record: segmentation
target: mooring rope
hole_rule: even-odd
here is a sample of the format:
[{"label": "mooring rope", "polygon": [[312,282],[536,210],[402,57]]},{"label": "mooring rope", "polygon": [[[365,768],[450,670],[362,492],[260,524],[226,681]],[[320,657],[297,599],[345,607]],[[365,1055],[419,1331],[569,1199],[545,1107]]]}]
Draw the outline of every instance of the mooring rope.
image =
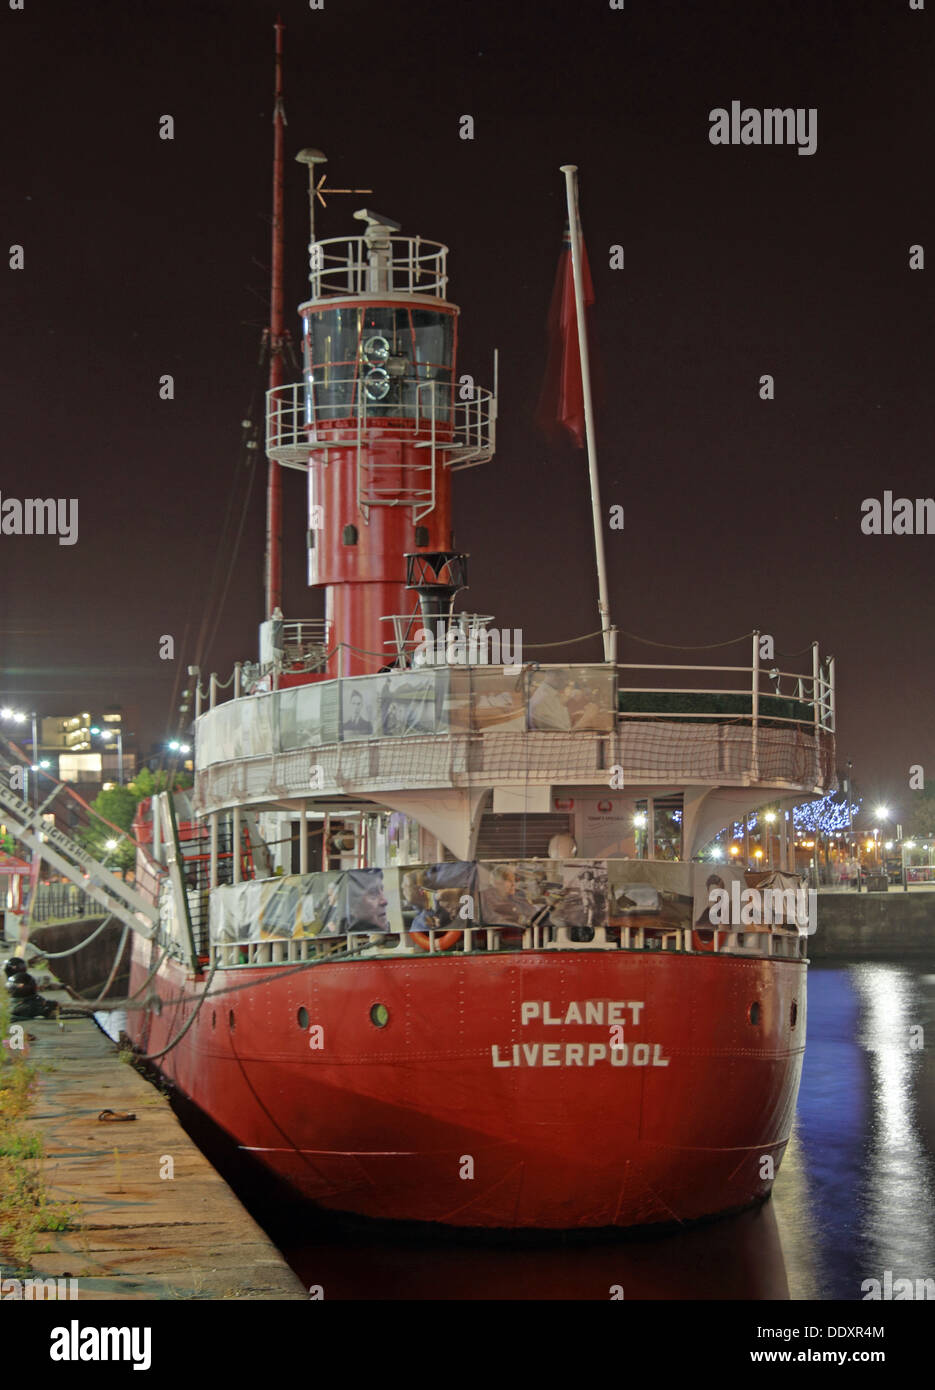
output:
[{"label": "mooring rope", "polygon": [[30,948],[44,959],[60,959],[74,954],[83,948],[96,938],[113,919],[113,914],[109,914],[100,924],[91,935],[77,945],[62,951],[52,952],[44,950],[31,940],[26,943],[26,947]]}]

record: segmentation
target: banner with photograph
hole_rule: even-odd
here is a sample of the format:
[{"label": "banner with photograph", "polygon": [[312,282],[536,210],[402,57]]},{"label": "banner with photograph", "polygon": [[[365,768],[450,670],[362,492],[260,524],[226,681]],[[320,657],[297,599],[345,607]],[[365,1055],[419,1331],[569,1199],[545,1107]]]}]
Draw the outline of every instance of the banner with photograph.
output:
[{"label": "banner with photograph", "polygon": [[472,862],[455,862],[407,866],[397,871],[403,923],[406,931],[454,930],[475,924],[479,917],[477,891],[477,865]]},{"label": "banner with photograph", "polygon": [[607,860],[610,896],[608,918],[610,925],[627,926],[689,927],[692,923],[693,885],[692,871],[695,866],[686,863],[614,858]]},{"label": "banner with photograph", "polygon": [[523,927],[545,919],[551,906],[560,900],[562,889],[560,866],[550,861],[529,861],[479,862],[478,875],[482,922],[494,925],[514,925]]},{"label": "banner with photograph", "polygon": [[279,694],[280,748],[284,751],[319,745],[321,741],[320,684],[309,684],[284,690]]},{"label": "banner with photograph", "polygon": [[260,924],[264,906],[283,879],[263,879],[232,885],[227,885],[212,892],[209,897],[209,912],[211,942],[225,943],[254,941],[260,938]]},{"label": "banner with photograph", "polygon": [[398,870],[369,868],[285,876],[220,887],[210,895],[211,939],[218,942],[240,942],[302,937],[398,933],[405,930],[400,902]]},{"label": "banner with photograph", "polygon": [[376,685],[372,680],[364,681],[340,681],[340,719],[341,739],[348,741],[374,737],[377,730]]},{"label": "banner with photograph", "polygon": [[526,729],[526,676],[524,670],[508,675],[498,668],[488,669],[475,667],[465,670],[451,667],[448,706],[451,730],[501,731]]},{"label": "banner with photograph", "polygon": [[710,864],[691,865],[694,895],[693,922],[694,926],[711,927],[710,912],[712,901],[718,901],[712,898],[712,889],[724,890],[730,895],[732,891],[731,885],[737,882],[740,894],[746,887],[746,873],[743,867],[730,864]]},{"label": "banner with photograph", "polygon": [[318,692],[320,720],[320,743],[325,744],[337,742],[339,738],[340,722],[340,681],[329,681],[320,684],[315,687]]},{"label": "banner with photograph", "polygon": [[487,924],[524,926],[542,924],[577,928],[592,928],[607,924],[608,878],[606,862],[594,860],[534,860],[528,861],[482,862],[478,865],[481,903],[481,920]]},{"label": "banner with photograph", "polygon": [[241,702],[242,716],[242,748],[244,757],[257,757],[270,755],[273,748],[271,711],[278,697],[271,695],[261,695]]},{"label": "banner with photograph", "polygon": [[387,673],[377,684],[377,701],[378,731],[382,736],[395,737],[411,734],[434,734],[437,729],[438,676],[443,673],[432,670]]},{"label": "banner with photograph", "polygon": [[584,666],[574,667],[557,667],[529,672],[529,729],[542,732],[591,731],[610,732],[614,727],[615,716],[613,711],[614,673]]},{"label": "banner with photograph", "polygon": [[572,940],[587,941],[598,927],[690,928],[706,927],[709,886],[745,885],[743,871],[730,866],[619,859],[526,860],[430,863],[388,868],[367,868],[293,875],[220,887],[211,894],[211,931],[214,942],[239,942],[301,937],[399,934],[405,932],[463,930],[466,925],[522,928],[538,925],[568,928]]}]

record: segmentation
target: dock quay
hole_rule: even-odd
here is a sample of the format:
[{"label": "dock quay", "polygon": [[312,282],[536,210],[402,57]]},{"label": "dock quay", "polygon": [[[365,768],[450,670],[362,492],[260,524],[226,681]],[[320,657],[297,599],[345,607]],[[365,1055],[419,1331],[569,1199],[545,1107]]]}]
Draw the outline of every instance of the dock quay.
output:
[{"label": "dock quay", "polygon": [[[42,1233],[25,1277],[74,1281],[70,1286],[78,1300],[300,1300],[309,1296],[286,1262],[179,1124],[166,1097],[119,1056],[117,1047],[90,1017],[29,1020],[24,1026],[30,1038],[28,1060],[39,1068],[37,1093],[24,1125],[43,1139],[43,1157],[27,1161],[41,1166],[49,1200],[76,1206],[67,1230]],[[46,997],[64,1005],[70,1002],[63,989],[44,990]],[[4,1278],[23,1274],[1,1257]],[[102,1113],[136,1115],[134,1120],[101,1119]]]},{"label": "dock quay", "polygon": [[891,890],[883,892],[858,892],[823,890],[819,893],[817,931],[809,940],[808,956],[812,961],[893,959],[935,956],[935,892]]}]

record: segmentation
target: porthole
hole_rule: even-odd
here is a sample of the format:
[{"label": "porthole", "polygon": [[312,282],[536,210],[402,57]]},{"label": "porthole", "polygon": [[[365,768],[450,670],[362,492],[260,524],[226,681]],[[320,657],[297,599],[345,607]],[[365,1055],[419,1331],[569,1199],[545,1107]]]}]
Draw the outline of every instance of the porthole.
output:
[{"label": "porthole", "polygon": [[309,1021],[309,1017],[307,1009],[302,1005],[297,1012],[297,1021],[299,1028],[303,1030],[307,1029]]},{"label": "porthole", "polygon": [[760,1003],[756,1001],[751,1004],[749,1011],[749,1022],[755,1026],[759,1024],[760,1018]]},{"label": "porthole", "polygon": [[790,1028],[795,1028],[797,1020],[797,1014],[798,1010],[797,1005],[797,1001],[794,1000],[791,1005],[790,1010]]},{"label": "porthole", "polygon": [[235,1015],[233,1010],[229,1010],[229,1027],[232,1032],[235,1028]]},{"label": "porthole", "polygon": [[370,1010],[370,1019],[374,1026],[381,1028],[388,1024],[389,1012],[386,1006],[381,1003],[375,1003]]}]

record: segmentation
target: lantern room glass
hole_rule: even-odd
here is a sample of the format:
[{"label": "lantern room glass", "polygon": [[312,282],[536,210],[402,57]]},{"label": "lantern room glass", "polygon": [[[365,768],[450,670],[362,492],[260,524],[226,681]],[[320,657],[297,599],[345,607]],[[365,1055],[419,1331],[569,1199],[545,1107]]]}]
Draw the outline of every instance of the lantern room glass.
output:
[{"label": "lantern room glass", "polygon": [[306,422],[311,425],[356,418],[359,400],[363,402],[368,418],[427,419],[431,416],[433,395],[436,422],[444,424],[451,420],[454,331],[454,316],[450,313],[391,305],[348,305],[309,312],[306,316],[304,346],[306,402]]}]

